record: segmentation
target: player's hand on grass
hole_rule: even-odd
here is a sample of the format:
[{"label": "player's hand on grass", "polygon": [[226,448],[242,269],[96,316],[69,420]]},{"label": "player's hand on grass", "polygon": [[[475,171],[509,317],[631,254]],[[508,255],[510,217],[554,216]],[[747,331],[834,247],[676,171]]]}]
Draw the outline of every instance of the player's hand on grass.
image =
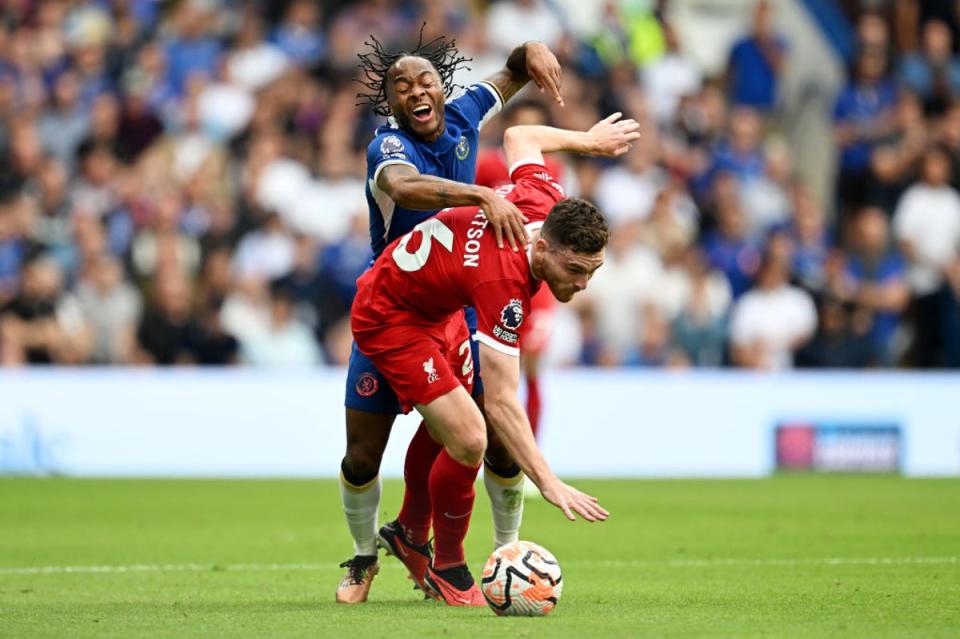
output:
[{"label": "player's hand on grass", "polygon": [[541,92],[549,92],[553,97],[554,101],[562,107],[566,106],[560,92],[562,70],[558,60],[546,45],[540,42],[528,42],[525,46],[527,73],[539,88]]},{"label": "player's hand on grass", "polygon": [[504,237],[514,251],[518,250],[518,246],[524,249],[529,243],[529,238],[525,225],[529,221],[519,209],[511,202],[497,195],[491,190],[482,207],[485,216],[494,230],[498,247],[503,248]]},{"label": "player's hand on grass", "polygon": [[629,150],[631,142],[641,137],[639,123],[632,119],[620,120],[622,113],[616,112],[597,123],[587,132],[592,154],[605,157],[614,157],[624,154]]},{"label": "player's hand on grass", "polygon": [[589,521],[603,521],[609,516],[609,512],[599,505],[596,497],[584,493],[558,480],[549,484],[541,487],[541,493],[547,501],[561,509],[569,520],[574,521],[577,514]]}]

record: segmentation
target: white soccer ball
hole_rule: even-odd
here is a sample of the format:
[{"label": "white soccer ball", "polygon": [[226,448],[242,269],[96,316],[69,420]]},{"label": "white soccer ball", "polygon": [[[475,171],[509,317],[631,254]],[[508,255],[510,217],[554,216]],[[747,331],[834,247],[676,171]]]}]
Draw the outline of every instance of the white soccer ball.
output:
[{"label": "white soccer ball", "polygon": [[497,615],[518,616],[544,616],[554,609],[561,595],[563,586],[560,566],[554,556],[544,548],[532,542],[518,541],[500,547],[491,554],[482,570],[481,589],[488,604]]}]

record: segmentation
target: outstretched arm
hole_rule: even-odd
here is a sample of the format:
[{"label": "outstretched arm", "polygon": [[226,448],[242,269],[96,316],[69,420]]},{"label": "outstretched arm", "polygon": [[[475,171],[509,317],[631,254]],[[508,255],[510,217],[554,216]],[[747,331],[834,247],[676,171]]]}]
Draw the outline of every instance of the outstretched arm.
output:
[{"label": "outstretched arm", "polygon": [[568,519],[574,520],[577,513],[588,521],[604,520],[610,514],[597,503],[597,499],[562,482],[552,471],[538,448],[525,412],[517,398],[517,389],[519,378],[519,357],[501,353],[485,343],[480,343],[480,366],[483,371],[485,389],[484,408],[487,419],[514,459],[524,472],[540,489],[545,499],[562,510]]},{"label": "outstretched arm", "polygon": [[517,161],[529,159],[542,162],[542,152],[567,151],[605,157],[614,157],[624,154],[629,148],[630,142],[640,137],[639,124],[631,119],[618,121],[622,114],[617,112],[594,125],[589,131],[575,131],[539,125],[525,125],[510,127],[505,131],[503,146],[508,166],[513,166]]},{"label": "outstretched arm", "polygon": [[443,178],[421,174],[413,165],[397,163],[383,167],[377,179],[377,186],[401,207],[426,211],[458,206],[480,206],[494,230],[498,245],[502,249],[504,236],[513,249],[517,251],[517,245],[525,246],[528,242],[528,236],[524,225],[528,220],[514,204],[498,196],[491,188],[466,184]]},{"label": "outstretched arm", "polygon": [[549,92],[560,106],[565,106],[560,92],[561,86],[561,67],[556,57],[544,43],[532,41],[523,44],[513,50],[507,60],[505,67],[485,80],[496,87],[505,103],[511,98],[532,79],[542,92]]}]

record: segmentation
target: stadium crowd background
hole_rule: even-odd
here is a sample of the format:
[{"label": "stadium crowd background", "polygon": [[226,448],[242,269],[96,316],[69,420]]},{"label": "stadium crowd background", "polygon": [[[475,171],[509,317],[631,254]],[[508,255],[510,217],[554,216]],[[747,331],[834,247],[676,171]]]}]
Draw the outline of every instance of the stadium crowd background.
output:
[{"label": "stadium crowd background", "polygon": [[[389,44],[404,45],[426,21],[426,37],[453,36],[473,67],[457,79],[464,85],[501,68],[511,48],[530,38],[545,41],[562,61],[566,107],[551,106],[534,90],[516,99],[537,101],[553,125],[582,129],[615,110],[642,121],[645,137],[620,162],[566,158],[567,191],[596,201],[614,228],[606,262],[583,297],[558,314],[549,359],[559,364],[599,366],[884,367],[960,367],[960,100],[956,3],[844,2],[857,41],[844,88],[831,100],[837,172],[826,189],[803,179],[783,129],[777,82],[796,49],[776,30],[768,5],[758,4],[720,74],[707,74],[671,26],[667,2],[499,1],[244,2],[237,0],[43,0],[7,0],[0,16],[0,364],[214,364],[291,365],[344,364],[350,350],[349,311],[355,280],[369,259],[363,152],[379,120],[356,103],[357,53],[370,33]],[[503,116],[484,129],[488,145],[498,145]]]}]

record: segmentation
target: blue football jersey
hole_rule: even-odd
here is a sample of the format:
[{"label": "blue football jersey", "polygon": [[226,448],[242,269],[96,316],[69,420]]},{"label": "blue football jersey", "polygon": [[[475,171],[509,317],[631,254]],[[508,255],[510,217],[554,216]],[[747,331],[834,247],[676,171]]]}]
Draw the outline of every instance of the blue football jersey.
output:
[{"label": "blue football jersey", "polygon": [[393,118],[385,125],[379,127],[367,150],[367,175],[366,194],[370,218],[371,245],[375,259],[391,241],[409,232],[419,223],[435,215],[438,210],[418,211],[399,206],[376,185],[380,170],[392,164],[406,164],[414,167],[421,173],[462,183],[473,184],[475,177],[479,133],[484,124],[502,108],[502,99],[497,89],[489,83],[481,82],[470,86],[460,95],[447,101],[445,105],[446,130],[437,140],[428,143],[417,138],[414,134],[399,128]]}]

